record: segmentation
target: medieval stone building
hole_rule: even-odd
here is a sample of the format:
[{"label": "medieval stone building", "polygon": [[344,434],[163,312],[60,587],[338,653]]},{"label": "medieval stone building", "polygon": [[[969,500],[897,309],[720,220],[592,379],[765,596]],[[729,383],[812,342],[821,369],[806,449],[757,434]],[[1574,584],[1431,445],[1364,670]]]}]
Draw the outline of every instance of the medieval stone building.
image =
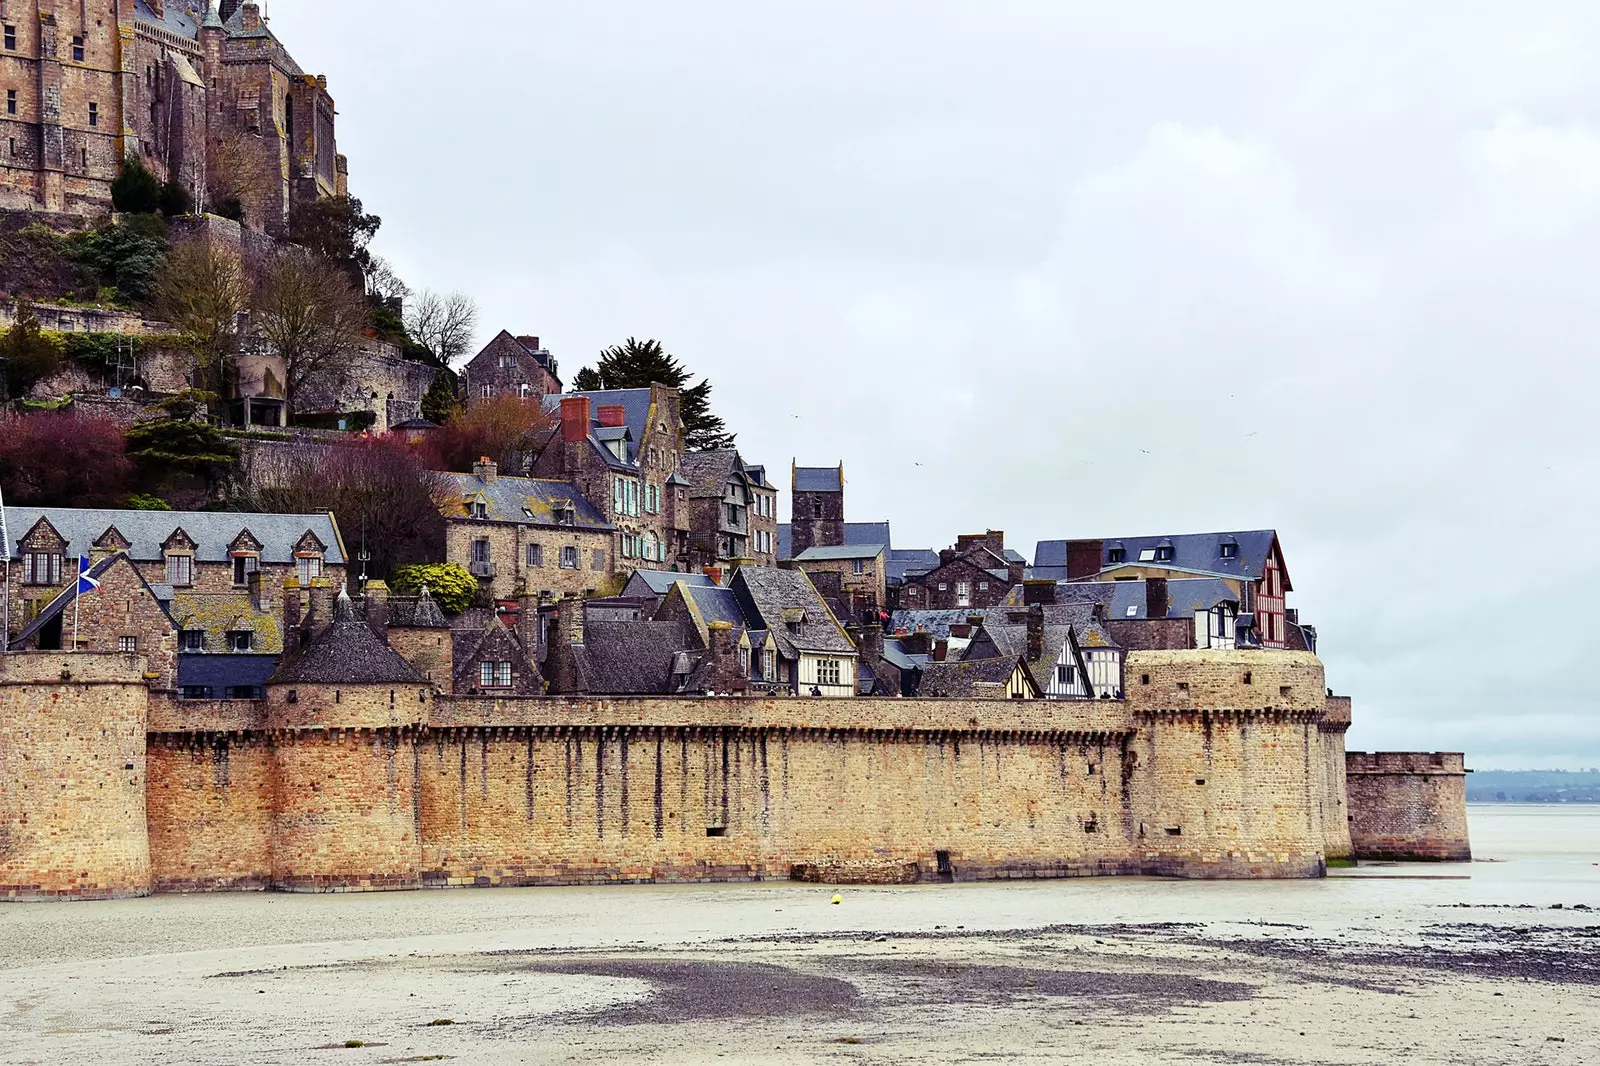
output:
[{"label": "medieval stone building", "polygon": [[42,0],[0,0],[0,208],[97,213],[110,208],[110,186],[126,157],[137,157],[160,178],[174,180],[204,205],[215,209],[224,198],[237,198],[248,225],[274,233],[284,229],[291,204],[346,192],[346,162],[336,151],[334,105],[325,76],[306,74],[268,27],[258,3],[233,0],[118,0],[100,5]]}]

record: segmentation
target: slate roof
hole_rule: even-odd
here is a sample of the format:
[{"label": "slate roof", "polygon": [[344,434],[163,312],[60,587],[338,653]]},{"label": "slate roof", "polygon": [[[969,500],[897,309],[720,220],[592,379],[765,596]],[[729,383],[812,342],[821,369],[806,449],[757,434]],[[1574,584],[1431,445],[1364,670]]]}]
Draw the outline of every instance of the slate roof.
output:
[{"label": "slate roof", "polygon": [[570,482],[520,477],[497,476],[492,484],[475,475],[467,473],[443,473],[454,491],[454,497],[440,509],[446,518],[465,519],[469,517],[468,502],[481,501],[486,505],[487,521],[557,527],[555,511],[563,504],[572,510],[574,520],[571,526],[558,527],[610,531],[614,529],[601,512]]},{"label": "slate roof", "polygon": [[[888,548],[892,559],[894,551],[889,521],[877,522],[844,522],[844,545],[882,545]],[[782,559],[791,559],[792,523],[779,523],[777,527],[777,558]],[[937,566],[937,553],[931,553]]]},{"label": "slate roof", "polygon": [[277,655],[241,654],[230,655],[179,654],[177,683],[180,687],[207,686],[213,689],[213,698],[221,699],[226,697],[225,688],[237,686],[263,687],[268,683],[277,665]]},{"label": "slate roof", "polygon": [[709,586],[714,585],[710,577],[702,573],[684,573],[669,571],[640,569],[635,571],[622,592],[623,596],[634,596],[638,590],[629,591],[636,582],[642,583],[650,593],[660,596],[665,595],[675,583],[681,581],[691,586]]},{"label": "slate roof", "polygon": [[134,0],[134,17],[136,21],[146,23],[176,35],[192,40],[197,39],[198,23],[191,12],[185,9],[181,3],[173,2],[164,5],[164,16],[157,16],[144,0]]},{"label": "slate roof", "polygon": [[774,642],[787,659],[797,658],[800,650],[854,655],[855,647],[804,572],[764,567],[741,567],[734,576],[732,588],[751,627],[768,630]]},{"label": "slate roof", "polygon": [[743,475],[742,464],[736,450],[731,448],[699,451],[688,451],[683,454],[681,471],[690,483],[689,497],[693,498],[722,497],[727,482]]},{"label": "slate roof", "polygon": [[132,544],[127,553],[137,562],[161,561],[161,547],[179,527],[196,543],[197,562],[227,562],[229,546],[247,529],[262,545],[261,562],[281,564],[293,563],[293,547],[308,530],[326,547],[325,562],[331,565],[345,564],[344,548],[333,517],[328,513],[304,515],[257,513],[15,507],[6,507],[6,524],[15,542],[29,533],[42,516],[68,541],[68,556],[89,555],[92,544],[113,526]]},{"label": "slate roof", "polygon": [[388,428],[392,431],[411,430],[427,430],[441,428],[439,424],[425,418],[417,417],[393,424]]},{"label": "slate roof", "polygon": [[976,683],[987,683],[1003,685],[1009,682],[1019,663],[1015,658],[991,658],[977,661],[930,662],[923,666],[917,693],[918,697],[971,697]]},{"label": "slate roof", "polygon": [[585,623],[585,644],[574,647],[580,689],[588,693],[603,695],[635,695],[668,694],[684,691],[701,659],[700,653],[690,651],[693,645],[684,626],[677,622],[594,621]]},{"label": "slate roof", "polygon": [[245,654],[229,652],[227,633],[237,631],[252,632],[252,651],[257,654],[278,655],[285,649],[278,618],[273,612],[258,610],[248,592],[198,593],[176,592],[166,610],[179,630],[204,632],[204,653],[220,655]]},{"label": "slate roof", "polygon": [[795,467],[793,473],[793,491],[821,491],[843,492],[842,471],[839,467],[818,468],[810,467]]},{"label": "slate roof", "polygon": [[884,643],[883,659],[903,671],[919,670],[927,663],[928,657],[924,654],[912,654],[905,651],[900,641],[889,637]]},{"label": "slate roof", "polygon": [[[1111,566],[1110,551],[1119,547],[1125,552],[1125,563],[1137,565],[1143,552],[1167,545],[1173,547],[1172,558],[1159,564],[1164,567],[1181,568],[1203,573],[1260,580],[1272,547],[1277,538],[1275,530],[1260,530],[1115,538],[1107,538],[1102,541],[1102,568]],[[1034,563],[1035,575],[1040,578],[1066,579],[1067,540],[1050,540],[1037,542]],[[1237,554],[1231,557],[1222,556],[1222,545],[1231,541],[1238,546]],[[1285,567],[1284,578],[1285,589],[1292,590]]]},{"label": "slate roof", "polygon": [[399,597],[392,598],[389,602],[390,612],[390,625],[394,627],[435,628],[447,628],[448,624],[446,618],[429,590],[424,584],[415,600]]},{"label": "slate roof", "polygon": [[270,680],[275,684],[420,684],[420,677],[407,661],[374,633],[365,620],[357,615],[346,591],[341,590],[335,604],[332,623],[302,651],[282,666]]},{"label": "slate roof", "polygon": [[[623,408],[625,425],[631,432],[627,454],[629,464],[637,464],[639,447],[647,429],[652,389],[646,388],[602,390],[547,395],[541,399],[541,407],[547,412],[559,412],[561,399],[573,397],[587,397],[590,401],[591,428],[599,429],[598,408],[602,406],[618,406]],[[600,453],[612,462],[616,461],[601,447]]]},{"label": "slate roof", "polygon": [[908,576],[931,571],[937,568],[940,560],[937,552],[930,549],[891,549],[886,567],[889,581],[895,583],[903,582]]},{"label": "slate roof", "polygon": [[[1103,603],[1110,619],[1147,619],[1147,582],[1143,580],[1102,582],[1062,582],[1057,585],[1057,604],[1068,598],[1075,603]],[[1221,578],[1168,579],[1168,618],[1189,618],[1197,611],[1208,610],[1222,602],[1239,602],[1236,594]]]},{"label": "slate roof", "polygon": [[886,548],[884,544],[874,544],[852,545],[848,544],[840,546],[825,546],[809,548],[796,557],[796,561],[817,561],[869,559],[885,554]]}]

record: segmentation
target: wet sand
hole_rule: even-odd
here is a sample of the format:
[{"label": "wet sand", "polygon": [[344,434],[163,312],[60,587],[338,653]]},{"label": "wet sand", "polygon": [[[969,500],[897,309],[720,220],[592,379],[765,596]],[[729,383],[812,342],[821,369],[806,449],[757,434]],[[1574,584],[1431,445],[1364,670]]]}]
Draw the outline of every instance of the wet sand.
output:
[{"label": "wet sand", "polygon": [[1316,882],[1206,883],[1120,879],[839,889],[791,884],[482,890],[331,896],[236,894],[0,907],[0,1062],[722,1062],[811,1063],[1055,1061],[1245,1063],[1600,1063],[1600,909],[1600,853],[1600,808],[1583,821],[1541,822],[1522,812],[1474,812],[1477,853],[1500,863],[1363,867]]}]

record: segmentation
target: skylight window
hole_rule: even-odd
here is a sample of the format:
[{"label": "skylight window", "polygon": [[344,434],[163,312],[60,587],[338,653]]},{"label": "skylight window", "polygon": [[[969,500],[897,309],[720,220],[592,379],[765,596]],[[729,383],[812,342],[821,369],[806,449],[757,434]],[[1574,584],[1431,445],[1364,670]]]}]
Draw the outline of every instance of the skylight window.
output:
[{"label": "skylight window", "polygon": [[1128,618],[1136,617],[1139,609],[1137,605],[1128,605],[1125,610],[1125,617],[1130,617]]},{"label": "skylight window", "polygon": [[534,518],[534,513],[531,508],[523,507],[522,510],[525,516],[530,519]]},{"label": "skylight window", "polygon": [[1153,548],[1141,549],[1138,557],[1140,562],[1148,562],[1155,561],[1156,555],[1156,549]]}]

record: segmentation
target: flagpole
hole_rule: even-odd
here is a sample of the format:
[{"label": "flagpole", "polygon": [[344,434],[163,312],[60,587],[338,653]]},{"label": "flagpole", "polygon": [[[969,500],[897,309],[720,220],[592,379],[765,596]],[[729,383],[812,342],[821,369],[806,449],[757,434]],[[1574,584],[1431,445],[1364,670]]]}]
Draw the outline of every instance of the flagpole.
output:
[{"label": "flagpole", "polygon": [[81,557],[75,562],[74,597],[73,653],[77,652],[79,648],[78,638],[79,604],[82,592],[82,577],[84,570]]},{"label": "flagpole", "polygon": [[0,553],[0,559],[4,569],[5,586],[4,590],[3,619],[0,623],[0,655],[8,654],[10,636],[9,631],[10,613],[9,609],[11,585],[10,556],[10,545],[9,532],[6,520],[3,496],[3,487],[0,487]]}]

